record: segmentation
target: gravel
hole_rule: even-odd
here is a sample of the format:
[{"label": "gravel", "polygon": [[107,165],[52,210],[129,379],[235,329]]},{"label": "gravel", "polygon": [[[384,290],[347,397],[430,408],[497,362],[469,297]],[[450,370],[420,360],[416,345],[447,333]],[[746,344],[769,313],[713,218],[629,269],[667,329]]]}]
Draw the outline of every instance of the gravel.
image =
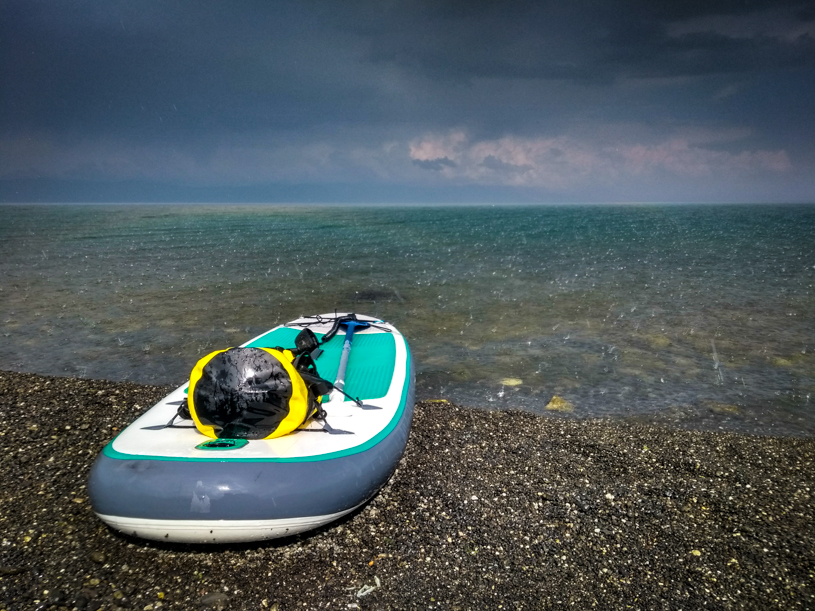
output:
[{"label": "gravel", "polygon": [[127,538],[108,529],[94,516],[87,499],[86,478],[96,455],[115,433],[168,392],[168,388],[0,372],[0,443],[2,447],[0,521],[0,609],[135,609],[139,610],[182,609],[572,609],[810,609],[815,608],[814,440],[686,431],[621,422],[544,417],[517,411],[492,412],[464,409],[443,401],[418,403],[408,448],[396,474],[374,500],[347,518],[305,537],[247,545],[201,546],[164,545]]}]

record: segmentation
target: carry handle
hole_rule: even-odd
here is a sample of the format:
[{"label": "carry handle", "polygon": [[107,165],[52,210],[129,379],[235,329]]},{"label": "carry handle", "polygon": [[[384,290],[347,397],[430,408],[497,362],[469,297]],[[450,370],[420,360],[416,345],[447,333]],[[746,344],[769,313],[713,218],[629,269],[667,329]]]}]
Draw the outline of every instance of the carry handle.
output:
[{"label": "carry handle", "polygon": [[357,319],[355,313],[336,318],[331,329],[323,336],[322,343],[326,343],[335,336],[341,326],[349,322],[357,322]]}]

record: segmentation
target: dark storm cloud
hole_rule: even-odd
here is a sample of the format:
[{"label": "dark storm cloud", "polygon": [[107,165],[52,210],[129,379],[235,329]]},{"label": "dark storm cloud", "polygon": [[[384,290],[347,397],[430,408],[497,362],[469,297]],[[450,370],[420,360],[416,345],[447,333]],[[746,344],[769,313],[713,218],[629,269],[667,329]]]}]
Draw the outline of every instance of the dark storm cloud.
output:
[{"label": "dark storm cloud", "polygon": [[[745,15],[751,13],[761,12],[762,10],[784,8],[791,9],[799,12],[806,9],[806,3],[799,0],[686,0],[679,2],[654,2],[647,0],[640,0],[629,6],[635,7],[633,12],[643,14],[659,20],[671,21],[691,19],[697,17],[706,17],[718,15]],[[624,10],[627,5],[619,5],[620,10]]]},{"label": "dark storm cloud", "polygon": [[[342,52],[333,58],[314,55],[332,44],[340,46],[341,42],[328,40],[317,15],[292,15],[287,6],[243,5],[246,11],[210,3],[41,3],[11,4],[2,22],[2,78],[10,87],[3,92],[3,115],[9,127],[25,126],[64,130],[83,130],[128,132],[150,136],[193,131],[250,130],[260,126],[284,126],[308,124],[325,118],[319,113],[330,107],[352,115],[351,92],[343,89],[342,73],[348,71]],[[319,62],[323,59],[334,65],[321,68]]]},{"label": "dark storm cloud", "polygon": [[189,1],[165,2],[0,0],[0,167],[0,178],[50,176],[61,178],[159,180],[190,184],[253,184],[276,180],[397,183],[436,186],[451,184],[504,184],[542,186],[564,192],[582,185],[581,195],[602,192],[598,177],[657,175],[700,171],[698,167],[779,173],[814,167],[815,13],[808,3],[780,1],[618,2],[231,2]]},{"label": "dark storm cloud", "polygon": [[[2,116],[7,128],[25,126],[126,131],[171,135],[177,131],[300,127],[335,121],[413,120],[428,110],[414,100],[404,105],[367,63],[387,63],[411,76],[460,81],[474,78],[584,80],[602,83],[621,77],[665,77],[807,67],[815,64],[815,41],[811,36],[788,40],[766,36],[735,38],[711,31],[669,36],[667,27],[672,21],[780,7],[780,3],[643,3],[637,11],[629,3],[462,3],[323,4],[182,2],[178,3],[42,3],[26,1],[7,4],[0,27],[2,50]],[[439,89],[431,88],[423,94],[431,102]]]},{"label": "dark storm cloud", "polygon": [[[375,61],[391,62],[413,71],[439,79],[508,78],[582,80],[604,83],[619,77],[638,78],[673,77],[717,73],[739,73],[777,68],[784,69],[815,66],[815,38],[804,36],[790,40],[769,35],[732,36],[713,31],[671,35],[671,25],[712,16],[739,16],[749,11],[782,10],[785,4],[773,2],[759,3],[725,2],[644,4],[633,10],[630,3],[578,3],[553,6],[542,3],[493,3],[476,10],[452,10],[444,5],[423,5],[411,11],[399,12],[377,29],[365,31],[371,38],[370,58]],[[813,21],[807,11],[795,11],[793,2],[789,16],[797,22],[805,23]]]}]

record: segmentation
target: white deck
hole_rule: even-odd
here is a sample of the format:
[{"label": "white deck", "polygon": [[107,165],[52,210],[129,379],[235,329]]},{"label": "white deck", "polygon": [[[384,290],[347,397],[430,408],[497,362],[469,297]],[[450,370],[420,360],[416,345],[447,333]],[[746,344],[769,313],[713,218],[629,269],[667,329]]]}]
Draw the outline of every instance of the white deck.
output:
[{"label": "white deck", "polygon": [[[166,428],[159,430],[146,430],[142,428],[166,424],[177,411],[178,402],[185,398],[186,384],[178,388],[128,426],[112,443],[112,449],[121,454],[172,459],[189,459],[202,458],[210,460],[255,459],[297,459],[349,451],[368,442],[390,424],[400,405],[405,385],[409,383],[408,376],[408,351],[403,337],[393,326],[386,323],[376,323],[382,327],[387,327],[395,339],[396,359],[393,377],[386,395],[378,399],[366,401],[364,405],[378,407],[382,409],[362,409],[335,391],[323,406],[328,415],[327,421],[331,428],[346,431],[353,434],[329,434],[324,431],[322,423],[313,420],[289,435],[269,440],[253,440],[241,448],[224,451],[200,450],[194,447],[208,439],[193,428]],[[309,327],[316,332],[325,333],[331,328],[330,322]],[[389,332],[373,328],[357,331],[356,335]],[[192,421],[175,420],[175,424],[192,425]],[[359,316],[360,320],[377,320],[372,318]],[[284,326],[309,319],[299,319]]]}]

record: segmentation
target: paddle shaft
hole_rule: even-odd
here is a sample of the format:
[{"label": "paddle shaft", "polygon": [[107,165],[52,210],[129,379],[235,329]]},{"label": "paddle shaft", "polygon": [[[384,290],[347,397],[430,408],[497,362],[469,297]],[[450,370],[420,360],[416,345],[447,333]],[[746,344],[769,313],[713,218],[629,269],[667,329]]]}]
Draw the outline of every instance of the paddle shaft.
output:
[{"label": "paddle shaft", "polygon": [[353,321],[349,321],[345,323],[347,329],[339,366],[334,387],[340,390],[344,389],[346,371],[351,349],[354,331],[357,327],[364,328],[368,327],[370,323],[364,323]]}]

